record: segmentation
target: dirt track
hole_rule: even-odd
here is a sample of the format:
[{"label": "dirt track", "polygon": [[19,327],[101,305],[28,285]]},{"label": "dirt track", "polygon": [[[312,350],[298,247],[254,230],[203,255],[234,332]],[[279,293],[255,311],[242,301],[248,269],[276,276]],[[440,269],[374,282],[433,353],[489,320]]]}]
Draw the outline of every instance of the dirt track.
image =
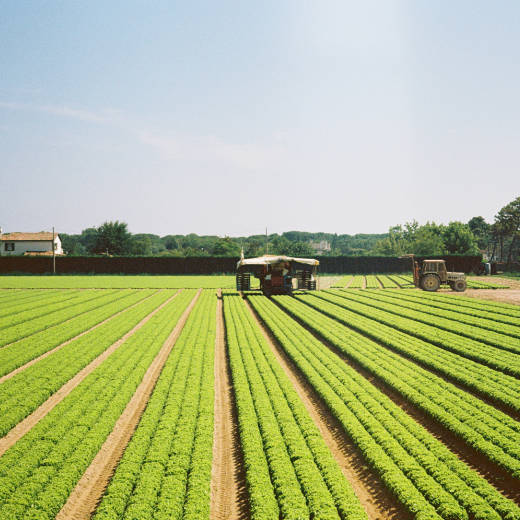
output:
[{"label": "dirt track", "polygon": [[215,355],[215,404],[214,427],[213,463],[212,470],[210,516],[211,520],[245,519],[249,518],[248,505],[248,498],[238,430],[238,422],[234,406],[230,372],[226,349],[225,334],[221,294],[219,289],[219,298],[217,304],[217,321]]},{"label": "dirt track", "polygon": [[297,368],[287,356],[278,342],[266,327],[254,310],[246,300],[248,307],[261,328],[263,334],[275,356],[289,378],[311,417],[318,428],[343,473],[352,486],[370,520],[407,520],[413,517],[403,508],[386,488],[379,477],[368,465],[357,448],[345,432],[343,427],[331,413],[327,407]]},{"label": "dirt track", "polygon": [[154,310],[121,338],[107,349],[79,372],[41,405],[32,413],[14,427],[7,435],[0,439],[0,456],[1,456],[42,419],[57,405],[96,368],[131,336],[149,321],[148,320],[180,293],[177,291],[173,296]]},{"label": "dirt track", "polygon": [[86,520],[90,519],[103,495],[103,494],[128,443],[137,426],[163,368],[201,292],[201,288],[197,293],[181,317],[170,335],[146,372],[140,384],[96,456],[77,484],[63,507],[56,517],[56,520]]}]

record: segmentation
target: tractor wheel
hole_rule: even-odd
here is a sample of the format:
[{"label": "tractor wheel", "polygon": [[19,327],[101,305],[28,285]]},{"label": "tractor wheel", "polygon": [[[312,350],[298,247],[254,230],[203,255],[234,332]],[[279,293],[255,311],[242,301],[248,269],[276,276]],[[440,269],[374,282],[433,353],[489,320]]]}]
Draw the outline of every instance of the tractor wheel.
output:
[{"label": "tractor wheel", "polygon": [[434,292],[438,290],[440,286],[440,281],[439,277],[434,274],[427,274],[421,279],[420,284],[422,289],[426,291]]},{"label": "tractor wheel", "polygon": [[467,284],[465,280],[458,280],[454,282],[451,289],[457,292],[463,292],[466,290]]}]

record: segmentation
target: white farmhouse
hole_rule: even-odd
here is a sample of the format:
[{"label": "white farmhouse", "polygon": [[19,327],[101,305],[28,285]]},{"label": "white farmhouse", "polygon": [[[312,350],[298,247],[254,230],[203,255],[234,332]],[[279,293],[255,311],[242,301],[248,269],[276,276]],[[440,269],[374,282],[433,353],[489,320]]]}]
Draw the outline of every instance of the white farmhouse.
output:
[{"label": "white farmhouse", "polygon": [[[13,255],[23,255],[27,254],[44,255],[51,255],[53,250],[53,232],[26,233],[22,232],[15,232],[13,233],[5,233],[0,236],[0,256]],[[55,233],[54,238],[54,250],[56,255],[63,255],[63,250],[59,236]]]}]

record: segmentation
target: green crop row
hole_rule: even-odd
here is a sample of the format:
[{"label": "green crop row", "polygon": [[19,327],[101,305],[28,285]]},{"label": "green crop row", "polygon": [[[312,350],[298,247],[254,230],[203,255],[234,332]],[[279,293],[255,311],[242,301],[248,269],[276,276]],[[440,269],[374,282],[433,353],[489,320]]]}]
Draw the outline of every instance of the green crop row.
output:
[{"label": "green crop row", "polygon": [[2,289],[0,292],[0,304],[4,305],[5,304],[16,304],[24,302],[28,302],[32,299],[36,299],[44,296],[50,294],[55,294],[61,291],[57,289],[50,290],[36,289],[32,289],[28,290],[22,289]]},{"label": "green crop row", "polygon": [[490,301],[466,297],[459,295],[456,296],[451,294],[422,292],[413,291],[420,297],[428,300],[433,299],[440,301],[446,301],[461,307],[488,311],[514,317],[520,318],[520,309],[518,305],[508,304],[501,302]]},{"label": "green crop row", "polygon": [[404,316],[399,316],[365,302],[367,300],[357,298],[352,292],[342,291],[335,293],[328,291],[321,291],[315,295],[325,300],[363,315],[400,330],[467,358],[485,364],[490,367],[511,375],[520,376],[520,359],[517,354],[497,348],[488,345],[455,333],[437,328]]},{"label": "green crop row", "polygon": [[510,288],[506,285],[494,284],[493,283],[485,282],[480,281],[473,278],[467,278],[467,285],[469,288],[482,289],[505,289]]},{"label": "green crop row", "polygon": [[358,288],[363,288],[365,285],[365,277],[361,275],[355,275],[354,278],[349,287],[349,289]]},{"label": "green crop row", "polygon": [[0,319],[10,315],[36,308],[39,308],[48,301],[52,301],[60,299],[60,297],[69,298],[69,291],[49,290],[17,290],[10,298],[4,297],[3,298],[0,290]]},{"label": "green crop row", "polygon": [[386,275],[378,275],[378,277],[377,277],[381,284],[384,289],[389,288],[399,288],[399,286],[390,276]]},{"label": "green crop row", "polygon": [[[518,324],[507,324],[502,322],[498,323],[492,318],[486,318],[481,314],[474,316],[470,316],[460,312],[456,309],[451,310],[431,307],[427,304],[421,303],[416,300],[411,300],[405,296],[401,298],[401,293],[395,294],[395,292],[366,291],[361,294],[368,299],[373,300],[386,304],[397,306],[396,311],[400,313],[405,312],[408,316],[408,311],[403,311],[402,308],[420,312],[423,319],[427,319],[424,314],[430,316],[428,323],[433,323],[437,324],[439,318],[445,318],[450,321],[443,320],[444,327],[450,330],[449,326],[453,320],[475,328],[472,337],[478,337],[483,332],[479,328],[499,333],[499,340],[504,340],[503,335],[510,336],[516,339],[515,343],[518,343],[518,352],[520,352],[520,319]],[[416,319],[415,314],[409,317]]]},{"label": "green crop row", "polygon": [[150,296],[154,290],[148,291],[124,291],[118,299],[101,307],[87,312],[59,325],[32,335],[0,349],[0,376],[5,375],[35,358],[78,335],[117,313],[134,304]]},{"label": "green crop row", "polygon": [[[250,297],[252,303],[291,359],[299,368],[360,450],[363,455],[397,499],[418,519],[478,519],[520,518],[520,509],[511,501],[505,498],[388,398],[363,377],[271,302],[264,298]],[[276,301],[285,305],[291,298],[275,297]],[[327,318],[323,316],[323,326],[327,327]],[[315,323],[321,322],[322,318],[314,317]],[[303,305],[293,301],[296,306]]]},{"label": "green crop row", "polygon": [[377,277],[374,275],[366,275],[366,288],[370,288],[379,289],[380,287]]},{"label": "green crop row", "polygon": [[347,286],[352,279],[353,278],[352,275],[342,276],[337,282],[336,281],[332,287],[339,288],[343,288]]},{"label": "green crop row", "polygon": [[61,276],[0,276],[0,288],[60,288],[64,289],[87,288],[98,288],[102,289],[143,288],[149,289],[156,288],[206,288],[210,289],[221,288],[231,288],[235,286],[235,275],[193,275],[189,276],[163,275],[63,275]]},{"label": "green crop row", "polygon": [[441,348],[395,328],[337,305],[324,301],[316,305],[316,299],[308,297],[302,300],[315,307],[325,314],[387,346],[393,350],[418,363],[445,375],[449,378],[493,400],[504,404],[520,412],[520,380],[492,369],[486,366]]},{"label": "green crop row", "polygon": [[10,330],[9,328],[22,323],[26,327],[31,328],[33,319],[34,320],[45,316],[51,324],[54,316],[64,309],[69,309],[74,306],[81,304],[92,299],[93,294],[89,295],[85,294],[86,291],[72,290],[62,293],[57,295],[53,295],[42,301],[40,301],[38,306],[27,309],[23,308],[19,309],[16,313],[13,313],[0,319],[0,329],[6,329]]},{"label": "green crop row", "polygon": [[[4,435],[14,426],[32,412],[72,377],[130,330],[155,309],[173,295],[173,292],[163,291],[150,298],[99,327],[90,333],[75,340],[56,352],[12,377],[0,385],[0,437]],[[191,299],[191,294],[186,297]]]},{"label": "green crop row", "polygon": [[[376,297],[372,294],[361,292],[362,293],[349,294],[349,297],[377,308],[399,316],[404,316],[417,322],[420,322],[430,326],[434,325],[435,329],[440,329],[484,343],[494,347],[513,352],[520,353],[520,342],[518,337],[513,336],[513,334],[518,334],[518,329],[514,327],[503,326],[508,335],[491,330],[481,328],[474,325],[462,322],[457,313],[453,313],[451,318],[442,317],[440,312],[434,316],[426,312],[417,309],[418,306],[411,303],[407,304],[405,309],[405,302],[397,306],[392,300],[389,304],[384,295],[380,295]],[[491,322],[487,319],[487,327],[493,326]],[[451,311],[447,311],[449,315]]]},{"label": "green crop row", "polygon": [[[247,417],[248,421],[257,421],[265,455],[272,478],[274,493],[282,518],[365,519],[366,515],[348,483],[345,479],[295,390],[267,344],[258,325],[240,297],[226,297],[224,301],[230,358],[234,386],[240,385],[247,395],[255,414]],[[253,518],[272,518],[261,514],[254,514]],[[254,485],[250,478],[255,476],[247,475],[250,486]]]},{"label": "green crop row", "polygon": [[166,363],[137,428],[128,445],[95,515],[93,520],[113,520],[153,518],[157,520],[177,518],[186,520],[209,518],[209,499],[213,437],[215,318],[216,306],[215,293],[204,292],[192,311]]},{"label": "green crop row", "polygon": [[80,301],[50,315],[45,315],[40,317],[8,328],[1,331],[0,342],[1,347],[50,328],[86,312],[100,307],[116,300],[121,297],[118,291],[103,292],[97,291],[84,291],[80,298]]},{"label": "green crop row", "polygon": [[[520,424],[512,418],[441,378],[393,352],[300,301],[277,297],[277,301],[327,340],[343,353],[394,389],[414,405],[423,410],[474,448],[505,469],[516,478],[520,478]],[[316,308],[321,305],[320,299],[316,299]]]},{"label": "green crop row", "polygon": [[187,299],[177,297],[164,307],[95,370],[61,402],[0,458],[0,518],[8,520],[26,519],[41,520],[54,518],[99,450],[134,393],[146,372],[188,304]]},{"label": "green crop row", "polygon": [[438,312],[434,309],[440,309],[444,311],[455,311],[457,316],[470,316],[476,318],[483,318],[497,322],[503,323],[517,327],[517,330],[520,330],[520,317],[509,316],[489,310],[484,310],[480,308],[461,306],[457,300],[453,301],[453,297],[450,301],[433,297],[427,298],[421,296],[425,292],[411,291],[395,291],[384,293],[388,296],[403,301],[413,302],[419,304],[421,310],[426,310],[429,312]]}]

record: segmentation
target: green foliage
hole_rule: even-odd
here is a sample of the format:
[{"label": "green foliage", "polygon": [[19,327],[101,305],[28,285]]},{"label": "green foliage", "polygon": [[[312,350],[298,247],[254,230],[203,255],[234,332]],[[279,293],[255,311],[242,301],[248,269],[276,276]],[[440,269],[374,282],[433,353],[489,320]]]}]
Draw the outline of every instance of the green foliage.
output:
[{"label": "green foliage", "polygon": [[491,236],[491,226],[486,222],[482,216],[472,217],[468,223],[470,229],[476,238],[479,249],[484,249],[488,246]]},{"label": "green foliage", "polygon": [[450,254],[456,255],[457,254],[478,254],[478,250],[477,241],[469,226],[469,225],[458,222],[452,222],[442,230],[442,235],[446,251]]},{"label": "green foliage", "polygon": [[[84,318],[86,323],[92,326],[93,318],[99,322],[111,317],[117,312],[126,311],[89,333],[69,343],[50,356],[31,366],[4,382],[0,387],[0,435],[4,435],[21,420],[31,413],[71,378],[141,321],[156,308],[173,295],[165,291],[150,298],[152,291],[142,291],[145,293],[127,292],[115,303],[107,304],[103,311]],[[39,351],[34,348],[35,342],[25,343],[23,351],[19,348],[4,355],[4,349],[0,350],[2,365],[2,374],[19,366],[21,359],[33,358]],[[56,335],[46,343],[47,351],[59,340],[59,330]],[[127,309],[138,302],[142,302],[133,308]]]},{"label": "green foliage", "polygon": [[214,378],[213,370],[214,360],[216,298],[215,293],[205,292],[200,297],[192,311],[162,371],[145,411],[102,500],[94,517],[95,520],[106,520],[124,518],[154,518],[158,520],[169,518],[197,519],[209,517],[211,468],[213,440]]},{"label": "green foliage", "polygon": [[160,310],[142,327],[113,352],[105,361],[92,372],[66,397],[0,458],[0,518],[20,519],[35,518],[54,518],[97,453],[135,392],[143,377],[193,296],[193,292],[183,292]]},{"label": "green foliage", "polygon": [[225,296],[224,303],[226,325],[233,382],[237,397],[238,417],[246,462],[246,472],[250,491],[252,518],[290,518],[365,519],[366,515],[330,453],[288,378],[266,343],[260,330],[242,300],[236,296]]},{"label": "green foliage", "polygon": [[[275,334],[286,353],[298,367],[354,441],[365,458],[400,502],[417,518],[504,518],[508,515],[517,519],[520,511],[512,501],[506,499],[451,452],[371,383],[295,322],[291,320],[274,304],[264,298],[250,297],[252,303]],[[398,363],[400,358],[358,333],[291,297],[277,296],[275,301],[320,335],[324,337],[350,358],[354,359],[370,372],[395,388],[394,381],[399,381],[398,373],[401,369],[407,384],[398,385],[397,390],[401,392],[423,385],[425,381],[415,382],[414,370],[421,375],[424,371],[411,362]]]},{"label": "green foliage", "polygon": [[235,275],[210,275],[172,276],[162,275],[154,276],[143,275],[139,276],[127,275],[123,276],[115,275],[97,275],[93,276],[85,275],[66,275],[62,276],[0,276],[0,288],[58,288],[62,289],[81,288],[203,288],[230,288],[235,287]]},{"label": "green foliage", "polygon": [[438,225],[433,222],[420,226],[415,220],[402,226],[391,227],[387,237],[377,242],[372,253],[377,255],[392,256],[400,256],[411,253],[421,256],[438,256],[448,254],[473,255],[478,253],[477,241],[468,225],[457,222],[451,222],[448,226]]},{"label": "green foliage", "polygon": [[[333,412],[390,489],[415,514],[425,514],[432,505],[440,516],[446,518],[520,518],[520,508],[504,497],[466,465],[367,380],[337,358],[326,363],[328,371],[343,370],[343,376],[338,375],[327,384],[315,373],[325,371],[317,359],[309,360],[308,366],[295,361],[325,400]],[[520,475],[519,425],[515,420],[426,370],[337,321],[338,316],[344,317],[340,306],[324,302],[315,297],[301,296],[296,297],[276,296],[275,300],[309,327],[366,370],[477,449],[509,471],[515,478]],[[320,347],[309,338],[298,341],[312,354]],[[444,493],[422,474],[423,469],[445,492]],[[312,307],[301,302],[309,299],[314,300]],[[339,399],[331,394],[331,385]]]},{"label": "green foliage", "polygon": [[93,251],[99,254],[119,255],[120,256],[129,254],[131,251],[131,235],[127,228],[127,224],[119,221],[107,221],[97,228],[97,234]]}]

